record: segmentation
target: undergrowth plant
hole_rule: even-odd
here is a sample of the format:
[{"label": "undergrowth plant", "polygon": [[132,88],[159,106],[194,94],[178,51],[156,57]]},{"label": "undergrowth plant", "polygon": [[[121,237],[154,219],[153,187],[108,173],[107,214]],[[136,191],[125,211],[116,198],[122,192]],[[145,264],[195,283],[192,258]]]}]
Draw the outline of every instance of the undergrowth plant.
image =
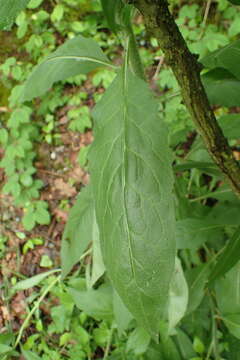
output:
[{"label": "undergrowth plant", "polygon": [[[206,29],[206,23],[196,23],[197,4],[182,8],[182,23],[173,19],[175,0],[170,7],[166,0],[102,0],[101,4],[109,27],[122,41],[124,52],[121,67],[110,60],[95,40],[80,35],[72,37],[36,65],[21,90],[21,111],[25,111],[26,124],[30,115],[28,105],[33,98],[43,96],[55,83],[80,74],[94,73],[103,68],[105,73],[104,80],[115,77],[93,111],[94,129],[94,141],[88,153],[88,165],[91,177],[90,184],[81,191],[71,211],[62,242],[62,252],[63,308],[54,309],[52,316],[56,319],[51,331],[69,330],[67,320],[64,324],[58,323],[58,316],[64,313],[66,318],[73,310],[74,304],[85,314],[101,322],[100,331],[95,333],[95,343],[102,343],[105,349],[102,359],[235,359],[240,357],[240,325],[239,270],[240,223],[239,218],[240,173],[238,160],[239,116],[236,110],[239,105],[240,73],[240,40],[235,39],[239,18],[234,18],[232,10],[236,11],[239,0],[230,0],[234,7],[228,7],[228,26],[226,32],[235,40],[229,43],[226,34],[215,37],[214,27]],[[148,86],[136,38],[135,19],[139,14],[143,17],[151,42],[160,46],[158,72],[165,61],[176,77],[176,81],[164,66],[164,76],[159,81],[163,91],[158,99]],[[11,0],[7,3],[2,0],[0,4],[2,10],[1,27],[9,26],[18,12],[28,5],[28,0]],[[86,267],[86,277],[67,278],[75,263],[90,255],[92,260]],[[81,343],[79,358],[92,358],[88,334],[81,330],[80,340],[85,338],[85,344]],[[15,285],[15,290],[37,285],[48,273]],[[59,3],[51,16],[60,28],[63,9]],[[182,114],[184,125],[171,120],[171,105],[174,111]],[[55,278],[46,287],[40,299],[44,298],[61,278]],[[79,113],[72,111],[72,128],[83,131],[76,123]],[[87,108],[81,107],[81,111],[88,127],[89,116]],[[28,359],[34,359],[33,352],[23,348],[23,355]],[[175,151],[170,150],[166,121],[171,129],[170,144]],[[67,346],[73,333],[60,340]],[[219,12],[229,3],[225,1],[219,1]],[[200,29],[191,37],[191,25]],[[170,80],[175,92],[167,92]],[[193,128],[189,120],[192,119],[198,133]],[[14,349],[20,344],[19,335]],[[20,21],[24,33],[23,17]],[[96,75],[95,82],[102,81]],[[16,123],[16,135],[20,131]],[[32,173],[23,175],[30,178]]]}]

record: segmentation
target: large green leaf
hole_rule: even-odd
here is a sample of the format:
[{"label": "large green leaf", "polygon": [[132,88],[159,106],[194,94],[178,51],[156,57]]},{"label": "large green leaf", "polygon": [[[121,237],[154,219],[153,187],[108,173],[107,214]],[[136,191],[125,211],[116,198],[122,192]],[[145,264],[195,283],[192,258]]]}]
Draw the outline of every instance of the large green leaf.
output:
[{"label": "large green leaf", "polygon": [[96,224],[95,220],[94,203],[90,187],[81,190],[81,191],[74,206],[70,211],[69,217],[64,232],[62,242],[61,253],[62,273],[62,277],[65,277],[76,263],[79,261],[80,257],[86,249],[89,243],[93,240],[94,236],[99,236],[95,229]]},{"label": "large green leaf", "polygon": [[240,61],[240,40],[236,40],[238,41],[233,42],[226,46],[209,54],[208,56],[204,57],[201,61],[205,67],[212,69],[217,68],[223,68],[230,72],[231,73],[237,78],[240,80],[240,69],[239,65]]},{"label": "large green leaf", "polygon": [[20,11],[24,10],[27,6],[30,0],[0,0],[0,30],[10,26],[13,22]]},{"label": "large green leaf", "polygon": [[166,308],[168,296],[169,284],[174,270],[175,248],[175,224],[172,192],[173,188],[173,178],[171,166],[171,157],[168,147],[166,130],[162,120],[158,115],[158,106],[146,84],[128,70],[122,70],[96,107],[94,112],[95,128],[95,141],[91,149],[90,158],[91,181],[93,186],[97,220],[100,232],[100,238],[104,262],[113,284],[126,306],[142,326],[150,332],[153,336],[157,336],[160,321]]},{"label": "large green leaf", "polygon": [[219,277],[222,276],[232,268],[240,259],[239,248],[240,250],[240,229],[239,227],[226,245],[226,246],[221,254],[217,260],[217,262],[210,275],[209,281],[210,279],[210,281],[214,280]]},{"label": "large green leaf", "polygon": [[106,66],[114,67],[109,61],[102,51],[98,44],[94,40],[80,36],[79,36],[67,41],[54,52],[50,55],[40,64],[36,66],[27,81],[24,88],[22,100],[25,101],[30,100],[45,93],[55,82],[66,79],[81,73],[87,73],[94,70],[99,67]]},{"label": "large green leaf", "polygon": [[240,81],[233,75],[228,71],[222,68],[216,68],[211,70],[202,76],[202,81],[207,93],[209,99],[212,104],[230,107],[236,106],[240,106],[240,99],[239,95],[240,91]]}]

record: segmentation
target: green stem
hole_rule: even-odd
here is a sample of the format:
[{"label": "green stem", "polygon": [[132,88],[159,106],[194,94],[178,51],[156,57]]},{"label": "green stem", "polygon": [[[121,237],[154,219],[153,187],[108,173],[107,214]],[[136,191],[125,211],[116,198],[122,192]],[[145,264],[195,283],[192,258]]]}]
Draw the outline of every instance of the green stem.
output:
[{"label": "green stem", "polygon": [[139,77],[143,79],[145,78],[144,73],[144,72],[137,44],[134,32],[133,31],[132,26],[130,26],[128,30],[129,42],[129,57],[130,63],[135,74]]},{"label": "green stem", "polygon": [[19,333],[15,343],[14,348],[16,348],[21,340],[24,329],[26,328],[31,318],[34,313],[39,307],[40,304],[53,287],[61,278],[61,275],[60,275],[51,282],[47,287],[43,293],[36,302],[24,321],[19,331]]},{"label": "green stem", "polygon": [[112,326],[110,330],[110,331],[107,344],[104,354],[103,360],[106,360],[109,354],[112,340],[112,338],[114,331],[115,328]]},{"label": "green stem", "polygon": [[217,165],[225,175],[234,192],[240,197],[240,168],[234,157],[230,147],[224,136],[222,131],[217,122],[213,111],[210,105],[200,77],[200,67],[195,56],[189,50],[185,41],[168,8],[168,2],[165,0],[129,0],[128,2],[133,4],[142,14],[145,20],[146,27],[158,41],[160,46],[164,53],[166,61],[170,66],[180,86],[183,99],[199,132],[201,135],[210,154]]}]

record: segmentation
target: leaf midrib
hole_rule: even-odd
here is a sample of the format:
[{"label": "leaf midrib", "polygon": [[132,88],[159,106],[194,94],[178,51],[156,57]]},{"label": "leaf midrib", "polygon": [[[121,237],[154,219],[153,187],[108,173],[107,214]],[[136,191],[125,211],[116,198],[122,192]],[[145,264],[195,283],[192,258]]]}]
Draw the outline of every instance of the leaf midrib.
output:
[{"label": "leaf midrib", "polygon": [[59,60],[69,60],[84,61],[88,61],[101,64],[102,65],[110,67],[116,70],[118,67],[114,65],[109,62],[97,59],[97,58],[85,56],[77,56],[69,55],[66,55],[62,56],[56,56],[46,59],[43,63],[43,64],[49,62]]},{"label": "leaf midrib", "polygon": [[140,292],[139,303],[142,309],[142,313],[146,323],[148,328],[148,320],[146,316],[141,294],[142,289],[138,285],[136,277],[136,272],[133,257],[133,246],[130,232],[130,228],[128,220],[128,215],[126,209],[126,169],[125,169],[127,161],[128,145],[127,136],[128,122],[127,118],[128,110],[128,104],[127,95],[128,91],[127,80],[127,65],[126,62],[124,67],[123,86],[123,95],[122,93],[124,106],[123,113],[123,126],[124,130],[123,143],[123,157],[122,176],[123,192],[124,214],[124,218],[126,223],[126,227],[129,247],[129,255],[132,274],[134,282],[137,288]]}]

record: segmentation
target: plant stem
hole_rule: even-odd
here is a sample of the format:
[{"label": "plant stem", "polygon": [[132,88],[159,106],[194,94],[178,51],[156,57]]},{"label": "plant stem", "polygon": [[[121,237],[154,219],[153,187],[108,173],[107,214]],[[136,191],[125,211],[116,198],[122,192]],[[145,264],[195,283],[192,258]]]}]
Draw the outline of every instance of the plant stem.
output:
[{"label": "plant stem", "polygon": [[[134,33],[133,28],[131,23],[129,23],[126,28],[127,35],[129,40],[128,46],[129,58],[130,64],[134,73],[139,77],[143,79],[145,79],[143,66],[141,60],[141,59],[138,48],[136,38]],[[133,9],[132,14],[133,18],[136,12],[136,9]]]},{"label": "plant stem", "polygon": [[184,102],[198,130],[201,135],[210,154],[217,165],[225,175],[234,192],[240,197],[240,168],[234,157],[230,147],[223,133],[216,120],[213,110],[212,110],[200,78],[200,67],[195,56],[189,50],[185,41],[168,8],[168,4],[167,0],[129,0],[142,14],[145,20],[146,27],[157,40],[165,55],[166,62],[169,64],[179,84]]},{"label": "plant stem", "polygon": [[202,25],[202,30],[201,32],[198,40],[201,40],[204,34],[206,26],[207,20],[209,13],[212,1],[213,0],[208,0],[207,2],[205,11],[203,20]]},{"label": "plant stem", "polygon": [[106,360],[109,354],[110,349],[112,340],[113,333],[115,328],[112,326],[110,330],[109,336],[106,348],[104,354],[103,360]]},{"label": "plant stem", "polygon": [[43,293],[36,302],[24,321],[19,331],[19,333],[14,346],[15,349],[18,345],[20,341],[24,330],[28,324],[29,321],[34,313],[38,308],[40,304],[49,292],[58,281],[60,281],[61,277],[61,275],[60,275],[51,282],[47,287]]}]

